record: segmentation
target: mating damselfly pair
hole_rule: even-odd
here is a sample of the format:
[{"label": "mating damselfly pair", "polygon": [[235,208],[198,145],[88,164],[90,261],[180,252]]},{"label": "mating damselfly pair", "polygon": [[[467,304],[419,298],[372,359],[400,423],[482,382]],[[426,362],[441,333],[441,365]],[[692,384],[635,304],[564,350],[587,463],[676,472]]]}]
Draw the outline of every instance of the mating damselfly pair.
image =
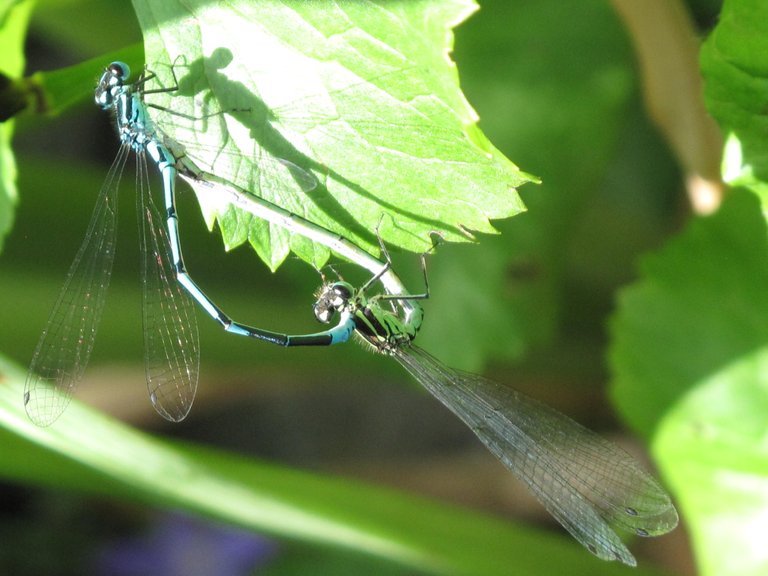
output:
[{"label": "mating damselfly pair", "polygon": [[[110,278],[115,249],[117,187],[131,149],[137,157],[137,206],[141,224],[142,282],[146,378],[152,405],[167,419],[178,422],[189,413],[196,391],[200,353],[194,309],[195,302],[229,332],[285,346],[328,345],[345,342],[354,334],[376,351],[393,357],[432,394],[458,416],[508,469],[524,481],[549,511],[577,540],[600,558],[634,564],[634,558],[614,530],[620,528],[644,537],[664,534],[677,525],[677,512],[663,488],[623,451],[563,415],[504,386],[476,375],[452,370],[413,343],[423,318],[419,297],[408,294],[387,261],[379,261],[353,243],[197,167],[180,146],[154,125],[144,94],[174,90],[176,86],[147,88],[156,76],[146,71],[132,84],[127,65],[115,61],[105,69],[96,90],[96,104],[113,112],[122,145],[99,195],[91,223],[33,357],[24,397],[27,413],[37,425],[50,425],[65,409],[89,361]],[[175,202],[176,178],[180,175],[196,187],[208,187],[272,223],[323,244],[340,255],[372,271],[372,279],[359,289],[344,281],[328,283],[321,290],[314,305],[316,319],[326,323],[338,317],[336,325],[322,332],[295,336],[252,327],[233,321],[197,286],[184,267]],[[305,188],[314,186],[314,175],[280,157],[265,157],[264,168],[288,170]],[[155,208],[150,192],[147,157],[156,165],[163,181],[164,215]],[[385,293],[370,295],[375,282],[381,280]]]}]

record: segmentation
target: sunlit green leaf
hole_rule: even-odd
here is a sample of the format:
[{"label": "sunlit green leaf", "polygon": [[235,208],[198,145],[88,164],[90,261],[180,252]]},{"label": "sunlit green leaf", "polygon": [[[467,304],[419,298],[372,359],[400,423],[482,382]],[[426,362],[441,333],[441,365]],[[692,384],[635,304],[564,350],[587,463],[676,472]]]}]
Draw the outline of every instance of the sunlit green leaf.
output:
[{"label": "sunlit green leaf", "polygon": [[[136,0],[135,5],[145,37],[146,58],[165,86],[172,85],[170,63],[179,79],[179,91],[148,96],[153,104],[198,118],[224,110],[225,114],[185,123],[177,114],[159,114],[157,121],[204,171],[210,172],[376,252],[378,247],[374,231],[378,227],[385,242],[418,252],[430,248],[432,231],[451,241],[468,241],[467,231],[494,232],[489,219],[506,218],[524,209],[514,188],[530,179],[497,151],[475,127],[476,116],[458,88],[456,70],[447,56],[452,43],[451,28],[476,9],[471,0],[401,3],[392,2],[278,1],[217,3]],[[234,214],[230,208],[216,212],[228,248],[249,241],[269,266],[275,269],[291,250],[315,265],[322,264],[327,254],[247,214]],[[312,173],[316,183],[308,185],[290,165]]]}]

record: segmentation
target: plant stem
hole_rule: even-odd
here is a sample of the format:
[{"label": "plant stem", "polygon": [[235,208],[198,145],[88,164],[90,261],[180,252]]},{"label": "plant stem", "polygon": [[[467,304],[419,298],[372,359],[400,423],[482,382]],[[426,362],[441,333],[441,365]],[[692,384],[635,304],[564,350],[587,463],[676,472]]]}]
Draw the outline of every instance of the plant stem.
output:
[{"label": "plant stem", "polygon": [[706,111],[698,59],[700,43],[693,24],[681,0],[610,0],[624,23],[631,37],[639,63],[645,103],[650,116],[667,140],[684,171],[688,195],[694,212],[701,214],[710,213],[717,209],[722,199],[723,187],[720,177],[721,156],[723,145],[719,128]]}]

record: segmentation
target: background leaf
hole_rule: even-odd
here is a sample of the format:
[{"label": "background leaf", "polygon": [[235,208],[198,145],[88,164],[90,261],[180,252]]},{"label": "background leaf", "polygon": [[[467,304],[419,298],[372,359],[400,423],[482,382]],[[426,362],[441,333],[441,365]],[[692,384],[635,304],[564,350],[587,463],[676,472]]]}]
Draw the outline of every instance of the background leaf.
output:
[{"label": "background leaf", "polygon": [[[768,280],[768,236],[757,198],[749,192],[733,192],[716,215],[692,220],[687,230],[659,253],[643,261],[641,281],[622,292],[619,311],[611,324],[614,337],[611,360],[615,375],[613,395],[626,420],[641,434],[652,438],[657,459],[680,501],[693,535],[703,575],[764,574],[766,567],[760,535],[767,529],[763,512],[768,498],[767,456],[764,439],[768,428],[764,417],[768,404],[764,372],[768,337],[768,296],[763,288]],[[659,431],[658,416],[665,413],[673,407]]]},{"label": "background leaf", "polygon": [[[438,351],[456,366],[478,371],[491,358],[517,359],[555,337],[567,311],[568,295],[581,280],[568,277],[582,248],[586,243],[604,273],[616,273],[616,265],[628,254],[594,254],[586,219],[599,219],[603,232],[614,239],[610,244],[626,246],[618,233],[632,227],[635,238],[642,239],[642,217],[624,218],[612,199],[615,182],[607,181],[605,171],[615,159],[617,142],[628,142],[623,121],[627,116],[633,89],[629,48],[614,13],[603,1],[586,1],[572,7],[555,0],[497,3],[491,16],[471,19],[461,28],[463,41],[457,48],[456,57],[473,58],[473,65],[462,68],[463,85],[476,105],[494,111],[482,117],[481,126],[509,156],[542,178],[541,186],[524,186],[520,192],[529,211],[515,219],[497,224],[503,233],[500,237],[484,237],[480,245],[462,245],[439,251],[429,261],[430,280],[434,286],[429,309],[453,310],[439,318],[430,315],[421,339],[428,349]],[[638,187],[629,198],[644,197],[653,186],[644,175],[629,179]],[[607,222],[595,212],[602,209],[614,217]],[[499,54],[525,54],[520,57],[493,58]],[[511,22],[515,23],[515,34],[510,34]]]},{"label": "background leaf", "polygon": [[[764,416],[768,402],[764,375],[768,322],[768,302],[763,288],[768,280],[768,248],[764,208],[768,190],[768,158],[765,135],[768,100],[768,14],[765,3],[748,0],[726,0],[717,26],[702,48],[701,65],[706,81],[706,104],[727,137],[722,179],[736,187],[714,216],[692,220],[681,235],[643,263],[642,280],[622,293],[620,310],[612,325],[614,340],[611,359],[615,375],[614,395],[623,413],[637,431],[653,438],[656,457],[679,498],[692,534],[702,574],[763,574],[768,567],[758,535],[767,530],[764,511],[768,497]],[[670,413],[659,422],[661,415],[671,407]]]},{"label": "background leaf", "polygon": [[[24,67],[23,43],[34,2],[5,2],[0,3],[0,67],[2,96],[0,102],[3,107],[15,105],[10,102],[11,93],[15,99],[22,97],[14,87],[15,82],[21,77]],[[17,175],[16,160],[11,145],[14,129],[14,121],[5,121],[0,124],[0,252],[2,252],[4,240],[13,225],[13,209],[18,195],[16,179]]]},{"label": "background leaf", "polygon": [[768,129],[768,37],[766,33],[768,18],[768,4],[759,0],[726,0],[718,25],[703,46],[701,54],[702,72],[706,81],[705,95],[709,111],[716,119],[730,139],[731,154],[726,156],[725,179],[735,185],[748,186],[760,195],[764,204],[768,201],[768,140],[765,136]]}]

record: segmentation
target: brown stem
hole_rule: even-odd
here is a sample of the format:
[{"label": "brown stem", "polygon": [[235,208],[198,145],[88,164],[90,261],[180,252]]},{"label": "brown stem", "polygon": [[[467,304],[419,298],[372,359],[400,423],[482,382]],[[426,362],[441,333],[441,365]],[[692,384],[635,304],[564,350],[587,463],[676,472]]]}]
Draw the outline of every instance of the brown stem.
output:
[{"label": "brown stem", "polygon": [[708,114],[704,105],[702,80],[698,62],[700,42],[682,0],[610,0],[622,19],[632,39],[640,68],[645,103],[649,114],[669,143],[685,173],[686,187],[693,210],[701,215],[716,210],[722,200],[723,188],[720,173],[722,138],[718,126]]}]

